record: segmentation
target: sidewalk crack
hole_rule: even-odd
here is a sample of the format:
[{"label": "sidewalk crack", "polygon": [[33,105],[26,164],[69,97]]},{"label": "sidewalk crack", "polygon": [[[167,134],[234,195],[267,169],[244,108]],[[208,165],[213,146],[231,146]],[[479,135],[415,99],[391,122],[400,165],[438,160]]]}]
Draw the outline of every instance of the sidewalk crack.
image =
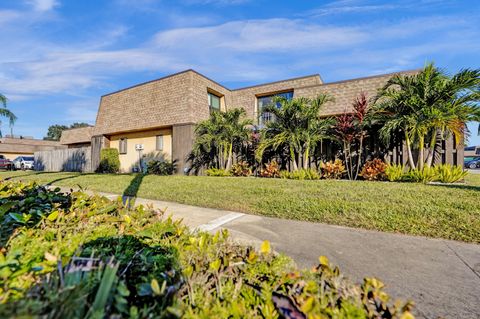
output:
[{"label": "sidewalk crack", "polygon": [[471,266],[451,247],[448,243],[444,241],[444,243],[459,259],[475,274],[478,278],[480,281],[480,274]]}]

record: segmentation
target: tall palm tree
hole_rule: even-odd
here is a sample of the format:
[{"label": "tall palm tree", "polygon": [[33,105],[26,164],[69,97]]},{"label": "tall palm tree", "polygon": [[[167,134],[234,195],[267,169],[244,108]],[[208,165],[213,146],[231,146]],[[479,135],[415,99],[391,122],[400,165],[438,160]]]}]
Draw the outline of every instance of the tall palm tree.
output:
[{"label": "tall palm tree", "polygon": [[[388,142],[392,134],[400,132],[404,135],[408,156],[409,167],[422,169],[424,165],[432,166],[437,139],[440,134],[444,137],[454,134],[456,144],[465,135],[465,126],[468,121],[478,121],[480,117],[480,110],[478,106],[480,99],[480,70],[465,69],[450,77],[432,64],[429,64],[417,74],[409,75],[395,75],[379,91],[375,99],[374,109],[378,117],[384,124],[380,132],[383,139]],[[416,162],[413,157],[413,148],[419,152]],[[428,139],[428,155],[425,160],[425,146]]]},{"label": "tall palm tree", "polygon": [[[0,107],[0,116],[8,119],[9,120],[9,124],[11,131],[12,136],[13,134],[13,126],[17,118],[11,111],[7,109],[7,99],[4,95],[0,94],[0,105],[1,103],[3,107]],[[0,137],[1,135],[1,130],[0,132]],[[1,122],[0,120],[0,124],[1,126]]]},{"label": "tall palm tree", "polygon": [[212,168],[211,167],[226,169],[230,169],[232,165],[234,153],[242,150],[243,144],[247,141],[250,136],[250,127],[254,123],[249,119],[245,119],[246,114],[245,110],[236,108],[223,112],[213,112],[208,120],[204,120],[196,125],[195,132],[196,137],[194,143],[191,153],[187,159],[192,163],[192,168],[197,171],[202,167]]},{"label": "tall palm tree", "polygon": [[267,122],[265,128],[262,129],[262,138],[256,153],[257,159],[261,159],[266,149],[271,148],[274,150],[285,149],[288,153],[292,164],[293,170],[298,170],[298,163],[297,158],[303,155],[303,167],[307,169],[309,162],[310,156],[314,151],[316,146],[319,142],[327,137],[327,132],[332,123],[331,119],[320,118],[320,113],[321,107],[327,102],[333,100],[327,95],[322,94],[313,99],[301,98],[287,99],[283,97],[275,98],[272,104],[265,106],[262,112],[273,114],[273,120]]}]

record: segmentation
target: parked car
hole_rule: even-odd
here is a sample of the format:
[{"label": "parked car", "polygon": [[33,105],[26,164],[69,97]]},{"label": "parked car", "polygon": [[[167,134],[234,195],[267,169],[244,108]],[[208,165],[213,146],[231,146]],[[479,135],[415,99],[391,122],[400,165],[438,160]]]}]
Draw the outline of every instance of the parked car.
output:
[{"label": "parked car", "polygon": [[471,160],[464,163],[466,164],[464,164],[466,168],[474,169],[476,168],[480,168],[480,157],[476,157]]},{"label": "parked car", "polygon": [[12,163],[13,163],[13,168],[16,169],[26,170],[27,169],[33,169],[34,165],[34,157],[32,156],[20,156],[16,158],[15,158]]},{"label": "parked car", "polygon": [[13,167],[12,160],[11,162],[8,158],[7,160],[4,155],[0,155],[0,169],[2,169],[11,170]]}]

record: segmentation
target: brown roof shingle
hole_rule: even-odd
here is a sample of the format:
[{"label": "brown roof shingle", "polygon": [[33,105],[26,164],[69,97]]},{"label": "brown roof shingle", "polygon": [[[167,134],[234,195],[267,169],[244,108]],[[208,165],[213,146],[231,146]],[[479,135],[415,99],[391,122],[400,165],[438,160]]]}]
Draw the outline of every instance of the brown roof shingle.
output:
[{"label": "brown roof shingle", "polygon": [[92,135],[94,127],[93,129],[93,126],[83,127],[64,130],[62,133],[60,141],[60,144],[64,145],[73,144],[83,143],[87,143],[91,142]]}]

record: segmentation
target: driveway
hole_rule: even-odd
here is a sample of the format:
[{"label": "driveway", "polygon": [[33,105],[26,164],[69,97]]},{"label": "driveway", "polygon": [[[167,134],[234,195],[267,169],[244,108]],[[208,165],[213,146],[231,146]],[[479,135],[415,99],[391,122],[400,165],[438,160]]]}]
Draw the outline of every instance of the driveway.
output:
[{"label": "driveway", "polygon": [[[377,277],[385,283],[387,292],[396,298],[414,300],[416,304],[415,316],[422,318],[480,318],[480,245],[470,244],[453,241],[363,230],[329,225],[256,216],[240,213],[137,198],[136,204],[151,204],[156,208],[163,210],[177,219],[183,219],[184,223],[193,228],[214,232],[222,228],[228,229],[235,240],[257,245],[264,240],[269,240],[273,248],[292,257],[301,268],[309,268],[318,263],[318,257],[325,254],[345,275],[360,283],[364,277]],[[119,196],[112,194],[102,194],[113,199]]]}]

